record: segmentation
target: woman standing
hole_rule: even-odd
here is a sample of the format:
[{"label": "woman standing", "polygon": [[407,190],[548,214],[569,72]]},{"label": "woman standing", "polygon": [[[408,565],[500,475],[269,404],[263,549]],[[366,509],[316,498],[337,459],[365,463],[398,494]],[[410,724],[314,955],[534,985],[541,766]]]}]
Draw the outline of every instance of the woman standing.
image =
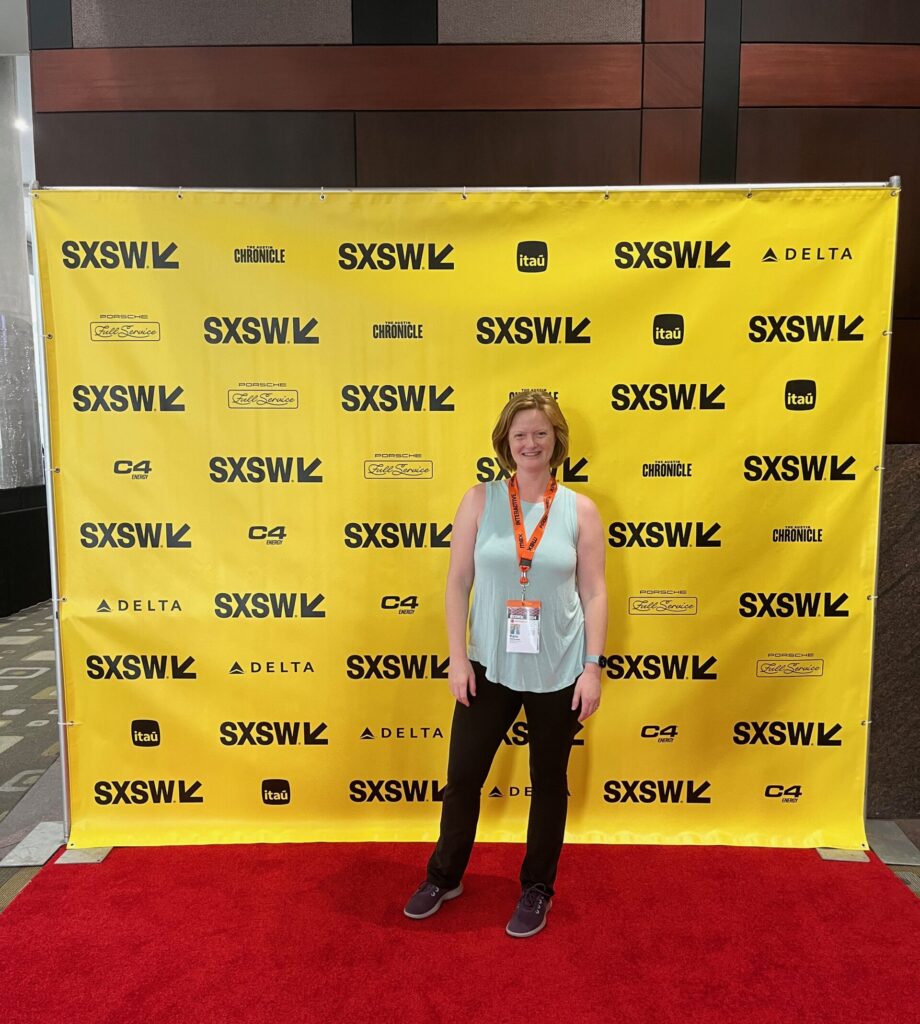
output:
[{"label": "woman standing", "polygon": [[[542,391],[515,394],[502,410],[491,439],[499,462],[512,479],[476,485],[465,493],[454,520],[446,595],[446,614],[450,648],[450,689],[456,700],[451,730],[447,785],[444,792],[439,841],[428,863],[426,878],[409,900],[403,913],[414,919],[427,918],[463,892],[462,880],[475,838],[481,791],[498,747],[523,705],[528,724],[532,792],[525,855],[520,874],[522,895],[505,931],[513,937],[529,937],[543,929],[551,904],[567,814],[567,766],[573,738],[600,704],[600,666],[607,626],[604,535],[598,510],[590,499],[556,483],[553,472],[568,455],[568,426],[556,401]],[[470,630],[468,648],[465,640],[468,614]]]}]

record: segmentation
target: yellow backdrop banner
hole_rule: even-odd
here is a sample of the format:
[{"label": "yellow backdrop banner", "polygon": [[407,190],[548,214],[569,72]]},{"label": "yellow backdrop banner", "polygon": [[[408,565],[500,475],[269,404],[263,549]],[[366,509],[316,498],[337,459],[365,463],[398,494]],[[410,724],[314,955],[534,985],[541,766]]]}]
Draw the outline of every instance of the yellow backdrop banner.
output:
[{"label": "yellow backdrop banner", "polygon": [[[571,452],[559,478],[598,503],[608,541],[609,627],[601,711],[587,723],[570,761],[568,841],[861,847],[882,447],[897,199],[889,188],[733,191],[438,193],[276,193],[41,191],[35,193],[50,413],[73,846],[329,840],[429,840],[437,836],[452,707],[442,606],[453,514],[466,487],[499,477],[490,431],[510,392],[536,387],[556,394],[571,426]],[[522,840],[529,794],[527,728],[522,720],[507,733],[483,792],[480,839]]]}]

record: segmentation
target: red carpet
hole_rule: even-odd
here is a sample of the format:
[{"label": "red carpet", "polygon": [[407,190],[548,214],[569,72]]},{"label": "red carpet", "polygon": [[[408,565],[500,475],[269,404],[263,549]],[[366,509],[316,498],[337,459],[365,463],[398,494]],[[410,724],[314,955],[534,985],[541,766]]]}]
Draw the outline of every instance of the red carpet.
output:
[{"label": "red carpet", "polygon": [[115,849],[101,865],[48,865],[0,917],[0,1018],[7,1024],[177,1024],[375,1021],[405,1024],[532,1022],[648,1022],[652,1024],[815,1024],[854,1020],[899,1024],[920,1018],[920,901],[876,859],[867,864],[824,862],[812,851],[725,848],[569,846],[563,855],[556,901],[545,932],[529,940],[510,940],[503,930],[517,897],[516,874],[522,847],[486,844],[476,849],[462,896],[426,922],[404,919],[400,907],[420,878],[428,848],[417,845],[316,845]]}]

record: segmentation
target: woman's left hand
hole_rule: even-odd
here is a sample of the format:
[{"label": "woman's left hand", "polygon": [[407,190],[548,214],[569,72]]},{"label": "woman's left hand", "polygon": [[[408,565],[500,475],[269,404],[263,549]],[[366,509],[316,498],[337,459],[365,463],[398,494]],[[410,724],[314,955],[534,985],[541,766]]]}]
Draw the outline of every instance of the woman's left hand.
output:
[{"label": "woman's left hand", "polygon": [[599,665],[589,664],[585,668],[575,684],[572,706],[572,710],[580,709],[577,721],[582,722],[599,709],[601,693],[601,678]]}]

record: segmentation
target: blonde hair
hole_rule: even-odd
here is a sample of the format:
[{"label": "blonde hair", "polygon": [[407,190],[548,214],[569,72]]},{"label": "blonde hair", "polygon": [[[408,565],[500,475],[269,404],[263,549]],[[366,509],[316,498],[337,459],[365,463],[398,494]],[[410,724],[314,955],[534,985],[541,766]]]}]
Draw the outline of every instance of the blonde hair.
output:
[{"label": "blonde hair", "polygon": [[512,457],[508,437],[512,421],[517,413],[529,410],[537,410],[545,415],[554,429],[555,437],[555,444],[551,459],[551,468],[554,469],[562,463],[568,454],[569,430],[567,422],[556,400],[545,391],[527,390],[515,394],[505,405],[492,432],[492,444],[501,467],[512,474],[516,471],[516,465]]}]

